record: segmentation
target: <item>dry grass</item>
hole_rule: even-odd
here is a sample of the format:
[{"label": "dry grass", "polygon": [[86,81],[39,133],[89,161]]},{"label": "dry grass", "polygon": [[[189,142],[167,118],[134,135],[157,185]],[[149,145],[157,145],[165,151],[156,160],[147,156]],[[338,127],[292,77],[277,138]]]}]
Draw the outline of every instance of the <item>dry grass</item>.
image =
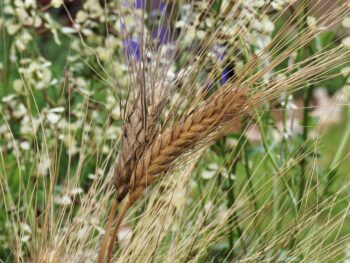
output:
[{"label": "dry grass", "polygon": [[[286,204],[275,207],[276,195],[266,190],[272,183],[281,187],[280,196],[290,196],[290,190],[285,188],[284,177],[308,154],[300,150],[298,155],[289,157],[292,161],[274,169],[276,177],[266,179],[258,165],[252,174],[257,177],[259,182],[254,195],[249,191],[249,180],[243,183],[232,206],[223,210],[224,197],[221,191],[222,182],[215,178],[210,181],[209,191],[203,193],[193,202],[190,189],[199,156],[205,155],[205,150],[212,144],[256,117],[265,105],[284,95],[331,78],[340,74],[334,70],[347,63],[350,56],[350,50],[340,45],[333,48],[323,47],[305,60],[296,62],[282,70],[277,70],[278,66],[302,49],[308,46],[315,38],[335,25],[345,16],[349,14],[349,7],[343,4],[318,19],[316,28],[300,27],[293,17],[288,18],[286,23],[265,48],[257,55],[246,57],[247,62],[240,71],[217,90],[208,88],[208,81],[218,83],[221,69],[234,62],[235,56],[224,59],[213,65],[203,81],[200,76],[209,63],[209,52],[213,46],[220,45],[224,28],[229,39],[223,46],[230,52],[236,51],[237,57],[246,53],[237,37],[244,40],[246,32],[240,29],[226,28],[229,21],[239,17],[243,1],[225,1],[222,14],[215,17],[212,29],[206,31],[199,49],[194,55],[184,58],[183,70],[172,83],[163,84],[164,74],[168,70],[160,65],[162,60],[174,61],[181,52],[181,41],[185,39],[190,23],[177,35],[175,51],[171,50],[163,56],[162,49],[156,49],[145,44],[141,47],[144,53],[158,51],[156,61],[150,62],[144,56],[140,62],[132,61],[129,66],[136,71],[130,73],[130,92],[123,93],[125,109],[118,156],[114,169],[108,170],[108,163],[114,162],[115,149],[109,153],[108,158],[96,162],[96,170],[102,170],[104,175],[94,182],[76,210],[67,206],[55,208],[53,195],[59,157],[57,152],[48,153],[44,145],[38,148],[38,156],[53,155],[56,162],[49,170],[50,185],[45,186],[44,216],[29,223],[33,229],[33,242],[28,249],[31,253],[26,256],[21,243],[24,233],[17,228],[31,216],[25,209],[24,216],[9,194],[7,181],[0,177],[0,189],[6,200],[5,204],[15,208],[11,219],[14,236],[13,253],[17,262],[25,261],[54,263],[63,262],[156,262],[205,262],[209,260],[208,251],[234,231],[244,230],[228,252],[226,260],[233,256],[236,262],[272,262],[277,261],[326,262],[341,253],[350,239],[349,235],[337,238],[348,213],[349,204],[342,212],[330,217],[332,209],[345,200],[344,196],[349,186],[337,190],[333,196],[318,201],[317,188],[320,180],[316,169],[310,171],[310,181],[315,180],[315,185],[307,188],[301,205],[306,208],[294,213],[295,220],[289,220],[290,207]],[[78,170],[67,184],[72,187],[77,186],[86,160],[98,154],[99,149],[92,153],[85,153],[83,146],[80,153]],[[308,15],[324,8],[324,3],[320,1],[304,14],[305,5],[301,4],[293,11],[304,21]],[[208,1],[201,9],[195,30],[212,14],[207,12],[214,1]],[[25,184],[20,191],[28,206],[35,205],[35,190],[28,198]],[[128,238],[118,238],[122,225],[129,233]],[[269,216],[274,208],[273,214],[288,216],[271,220]],[[6,158],[0,153],[1,161],[6,174]],[[248,30],[255,26],[248,18],[245,24]],[[253,200],[261,200],[258,209],[254,209]],[[228,159],[239,152],[232,151],[224,157]],[[274,80],[266,83],[263,78],[268,75]],[[169,0],[172,13],[177,5]],[[269,12],[268,8],[262,8],[262,14]],[[324,222],[320,230],[318,221]],[[32,97],[28,87],[28,98]],[[325,242],[333,238],[336,242]],[[40,221],[41,227],[34,227]],[[22,161],[18,157],[17,166]],[[270,158],[268,152],[264,159]],[[118,249],[114,246],[117,239]],[[275,77],[284,74],[283,78]]]}]

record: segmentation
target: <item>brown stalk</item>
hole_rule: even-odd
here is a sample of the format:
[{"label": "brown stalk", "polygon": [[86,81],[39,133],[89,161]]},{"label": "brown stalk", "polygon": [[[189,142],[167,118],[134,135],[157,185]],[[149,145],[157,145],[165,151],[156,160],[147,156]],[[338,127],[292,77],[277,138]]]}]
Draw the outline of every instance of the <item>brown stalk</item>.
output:
[{"label": "brown stalk", "polygon": [[114,245],[117,235],[119,228],[124,218],[126,213],[131,206],[132,204],[129,202],[127,202],[123,207],[119,217],[113,230],[110,240],[107,253],[107,263],[111,262]]},{"label": "brown stalk", "polygon": [[108,217],[108,219],[106,227],[105,234],[101,247],[98,257],[98,262],[101,263],[104,261],[105,252],[109,244],[110,236],[109,234],[115,217],[117,213],[117,211],[119,207],[119,203],[120,202],[116,201],[112,204],[112,207]]}]

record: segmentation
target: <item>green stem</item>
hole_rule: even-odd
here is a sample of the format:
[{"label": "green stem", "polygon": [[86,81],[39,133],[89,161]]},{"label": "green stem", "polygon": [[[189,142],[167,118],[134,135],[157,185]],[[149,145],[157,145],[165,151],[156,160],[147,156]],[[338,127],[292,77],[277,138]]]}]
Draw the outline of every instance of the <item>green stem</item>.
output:
[{"label": "green stem", "polygon": [[[239,141],[232,154],[233,161],[230,164],[229,162],[225,164],[228,171],[228,185],[226,193],[227,201],[227,208],[230,209],[235,205],[236,200],[234,180],[233,177],[236,172],[238,161],[239,152],[240,152],[246,140],[241,138]],[[228,240],[230,249],[234,248],[234,240],[235,236],[234,232],[236,231],[239,239],[242,239],[243,232],[239,225],[239,216],[236,209],[228,218],[228,224],[230,227],[230,232],[228,236]],[[220,153],[222,156],[226,156],[226,149],[224,141],[220,147]],[[242,242],[244,244],[243,239]],[[245,244],[244,247],[245,249]]]},{"label": "green stem", "polygon": [[[300,173],[298,204],[298,211],[300,211],[302,204],[303,199],[305,192],[306,180],[305,175],[306,177],[306,169],[308,162],[306,156],[305,157],[306,151],[306,143],[308,139],[309,131],[310,119],[310,106],[314,87],[311,85],[306,88],[304,100],[303,123],[303,133],[302,135],[303,145],[301,153],[302,154],[302,158],[300,162],[301,174]],[[300,22],[299,22],[301,30],[306,30],[308,26],[307,23],[308,12],[309,0],[305,0],[303,9],[302,18]],[[314,53],[311,46],[309,45],[300,50],[303,57],[307,57],[313,55]]]},{"label": "green stem", "polygon": [[[4,94],[3,93],[4,96],[8,95],[9,91],[9,77],[11,69],[11,64],[9,48],[11,45],[11,40],[12,39],[8,38],[9,41],[7,43],[6,39],[7,35],[5,33],[5,27],[3,30],[3,53],[4,57],[3,62],[4,60],[2,75],[2,83]],[[1,88],[1,84],[0,86]],[[1,96],[1,92],[0,94]]]},{"label": "green stem", "polygon": [[302,205],[302,201],[304,196],[306,181],[305,175],[306,176],[307,157],[305,156],[306,152],[306,143],[308,139],[309,133],[310,119],[310,107],[313,91],[313,86],[311,86],[307,89],[304,101],[305,102],[304,106],[303,119],[303,131],[302,138],[303,142],[302,153],[303,156],[300,162],[300,166],[301,170],[299,188],[298,207],[299,212],[300,210]]},{"label": "green stem", "polygon": [[328,194],[331,187],[334,182],[335,176],[339,168],[342,159],[344,155],[345,150],[348,145],[350,138],[350,106],[347,106],[347,125],[343,133],[342,138],[342,139],[335,155],[330,165],[329,166],[329,172],[327,178],[327,182],[325,190],[325,194]]},{"label": "green stem", "polygon": [[347,106],[347,124],[346,128],[342,137],[342,140],[335,155],[335,156],[330,165],[330,169],[333,170],[337,169],[339,166],[339,162],[340,162],[346,148],[348,144],[348,140],[350,139],[350,106]]},{"label": "green stem", "polygon": [[248,186],[250,194],[250,197],[256,211],[258,211],[258,205],[255,192],[253,183],[252,176],[249,165],[249,159],[246,146],[244,146],[243,151],[243,158],[245,173],[247,177],[248,182]]}]

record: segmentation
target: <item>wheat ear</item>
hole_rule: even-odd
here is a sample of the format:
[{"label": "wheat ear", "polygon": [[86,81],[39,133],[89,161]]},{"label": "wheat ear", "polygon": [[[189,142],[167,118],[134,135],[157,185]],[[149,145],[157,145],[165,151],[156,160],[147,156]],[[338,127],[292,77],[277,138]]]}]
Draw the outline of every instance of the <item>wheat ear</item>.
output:
[{"label": "wheat ear", "polygon": [[121,147],[117,162],[113,179],[113,183],[117,191],[117,200],[122,201],[128,192],[128,188],[122,187],[129,182],[132,173],[137,160],[143,152],[145,143],[145,130],[142,124],[142,114],[140,108],[137,106],[131,110],[123,127],[122,139],[121,143]]},{"label": "wheat ear", "polygon": [[[183,120],[176,123],[170,128],[161,133],[150,145],[136,164],[135,169],[129,183],[124,185],[122,189],[129,189],[129,197],[118,219],[109,244],[108,255],[111,255],[114,245],[116,234],[121,223],[127,211],[139,198],[142,194],[145,188],[157,179],[161,178],[160,174],[165,174],[174,164],[176,160],[182,157],[193,149],[201,145],[201,143],[216,140],[224,135],[228,124],[233,124],[240,119],[248,111],[250,102],[246,89],[231,89],[222,91],[196,110],[188,114]],[[110,262],[111,257],[109,256],[107,262]]]},{"label": "wheat ear", "polygon": [[116,165],[113,180],[113,184],[116,190],[117,200],[119,203],[125,198],[129,190],[128,185],[136,164],[144,152],[147,145],[151,142],[154,137],[158,119],[160,110],[165,104],[164,98],[156,103],[154,101],[148,102],[148,106],[143,106],[141,100],[141,95],[135,102],[128,112],[127,118],[123,126],[123,131],[122,135],[121,148]]},{"label": "wheat ear", "polygon": [[[129,182],[132,174],[133,174],[136,163],[145,151],[147,145],[154,137],[155,131],[157,128],[157,122],[159,110],[165,105],[165,97],[156,103],[152,100],[149,100],[148,107],[143,105],[142,101],[142,97],[140,94],[135,100],[132,106],[128,112],[126,120],[123,126],[123,131],[122,135],[121,148],[117,161],[113,178],[113,184],[116,190],[116,199],[113,204],[109,214],[104,237],[98,258],[98,263],[103,263],[107,247],[113,247],[114,243],[110,244],[110,240],[115,240],[116,238],[117,230],[122,221],[117,222],[113,232],[110,236],[111,229],[114,219],[116,216],[119,205],[129,192]],[[111,257],[111,252],[109,248],[107,256],[107,262],[109,262]],[[121,213],[121,217],[123,217],[123,210]]]},{"label": "wheat ear", "polygon": [[174,164],[174,162],[202,144],[204,145],[221,137],[226,133],[228,125],[235,125],[248,111],[251,104],[247,89],[230,88],[221,92],[202,105],[196,110],[186,116],[183,120],[176,123],[170,128],[161,133],[147,149],[136,165],[135,170],[130,181],[128,202],[132,205],[141,195],[146,187],[152,183],[157,179],[161,179],[160,175],[166,173]]}]

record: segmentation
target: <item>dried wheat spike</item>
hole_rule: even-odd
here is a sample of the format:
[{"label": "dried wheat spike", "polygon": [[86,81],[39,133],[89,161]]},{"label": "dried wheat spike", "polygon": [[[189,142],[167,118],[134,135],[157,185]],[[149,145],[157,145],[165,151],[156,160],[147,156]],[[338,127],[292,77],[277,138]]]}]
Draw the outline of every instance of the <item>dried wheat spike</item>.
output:
[{"label": "dried wheat spike", "polygon": [[124,187],[129,181],[135,165],[136,159],[142,154],[145,143],[145,129],[143,128],[142,117],[142,113],[138,103],[135,103],[129,112],[123,127],[123,130],[121,144],[121,149],[118,158],[113,179],[113,183],[117,191],[117,197],[118,201],[122,201],[127,193],[128,193],[128,189]]},{"label": "dried wheat spike", "polygon": [[147,145],[152,139],[158,126],[156,124],[158,108],[160,107],[160,104],[148,106],[147,122],[147,126],[144,128],[143,121],[142,107],[141,105],[140,98],[138,98],[130,109],[125,122],[123,126],[123,130],[121,144],[121,149],[118,158],[113,179],[113,183],[116,190],[117,197],[117,201],[121,202],[125,197],[129,190],[129,182],[137,161],[143,154]]},{"label": "dried wheat spike", "polygon": [[242,116],[248,111],[250,102],[246,89],[233,89],[220,93],[201,106],[182,120],[160,134],[147,149],[137,164],[129,185],[125,185],[126,188],[130,188],[129,197],[129,202],[132,204],[137,200],[147,186],[160,177],[159,175],[165,173],[174,165],[174,161],[183,156],[194,148],[199,146],[203,141],[212,141],[224,135],[228,124],[233,124],[241,119]]}]

